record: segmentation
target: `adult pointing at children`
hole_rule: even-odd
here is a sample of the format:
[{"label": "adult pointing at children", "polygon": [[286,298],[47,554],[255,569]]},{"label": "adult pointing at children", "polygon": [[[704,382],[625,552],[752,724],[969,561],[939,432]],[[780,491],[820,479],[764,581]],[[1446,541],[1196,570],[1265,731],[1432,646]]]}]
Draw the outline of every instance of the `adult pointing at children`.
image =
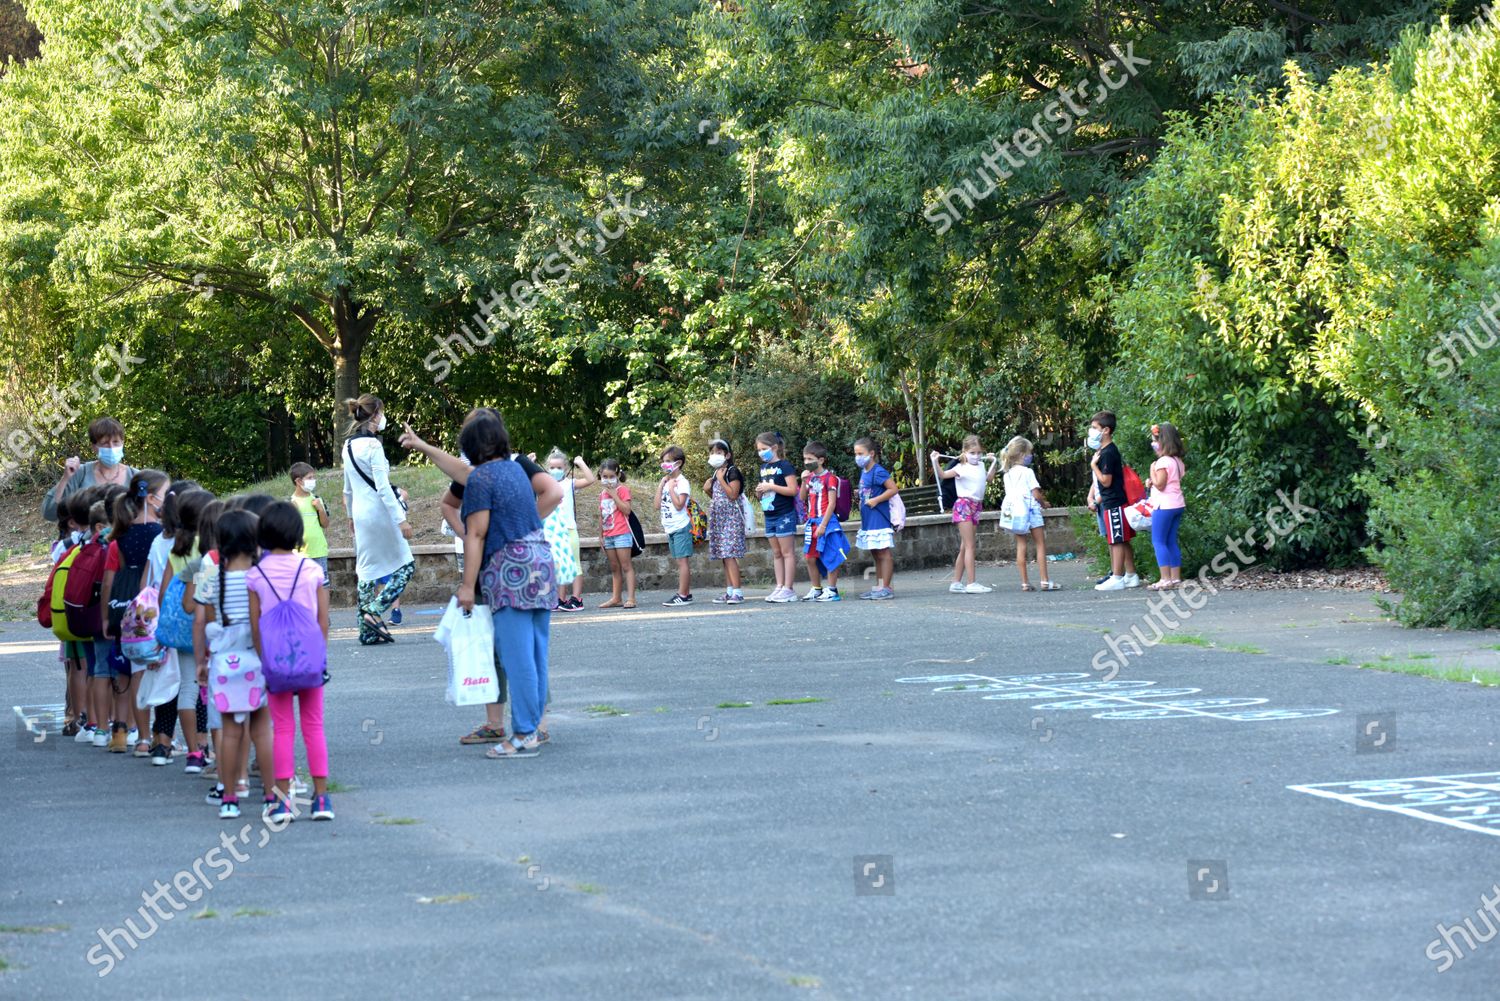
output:
[{"label": "adult pointing at children", "polygon": [[94,420],[88,427],[89,438],[98,458],[84,463],[79,456],[69,457],[65,463],[63,476],[43,498],[41,510],[44,519],[52,523],[58,520],[58,506],[76,492],[90,487],[116,485],[124,487],[136,470],[124,464],[124,438],[122,425],[114,418],[105,416]]},{"label": "adult pointing at children", "polygon": [[351,418],[344,451],[344,501],[354,538],[359,612],[359,642],[363,645],[394,642],[384,620],[384,613],[399,599],[415,569],[414,558],[408,542],[413,532],[406,511],[389,480],[389,463],[378,435],[387,423],[381,399],[366,393],[356,400],[345,401]]}]

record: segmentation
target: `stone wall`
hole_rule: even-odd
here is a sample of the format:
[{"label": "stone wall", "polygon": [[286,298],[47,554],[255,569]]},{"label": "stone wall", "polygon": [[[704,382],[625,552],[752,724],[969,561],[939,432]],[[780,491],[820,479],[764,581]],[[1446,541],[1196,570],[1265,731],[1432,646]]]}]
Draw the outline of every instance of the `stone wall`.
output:
[{"label": "stone wall", "polygon": [[[913,517],[898,536],[896,547],[896,572],[950,565],[957,551],[957,533],[948,514]],[[417,566],[404,600],[413,604],[445,603],[460,581],[452,544],[412,547]],[[646,550],[634,560],[638,591],[675,589],[677,569],[669,556],[665,534],[647,534]],[[1015,558],[1013,535],[1001,529],[997,511],[982,513],[979,528],[979,560],[990,561]],[[329,571],[333,587],[332,602],[337,608],[355,605],[355,578],[353,550],[336,548],[329,554]],[[740,562],[746,586],[769,586],[773,580],[769,547],[762,532],[751,534],[746,557]],[[1045,511],[1048,553],[1077,551],[1069,508],[1050,508]],[[596,539],[583,539],[583,559],[586,593],[595,594],[610,587],[608,563]],[[707,592],[723,587],[722,568],[708,558],[706,545],[700,545],[691,562],[696,591]],[[852,548],[858,522],[843,526],[852,546],[844,574],[859,577],[871,563],[867,553]],[[799,569],[798,581],[806,581],[806,571]]]}]

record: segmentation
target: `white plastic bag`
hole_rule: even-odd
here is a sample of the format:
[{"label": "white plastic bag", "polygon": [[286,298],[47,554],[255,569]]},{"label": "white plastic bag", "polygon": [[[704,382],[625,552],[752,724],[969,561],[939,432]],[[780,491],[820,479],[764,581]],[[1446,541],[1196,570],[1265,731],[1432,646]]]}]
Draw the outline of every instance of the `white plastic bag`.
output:
[{"label": "white plastic bag", "polygon": [[470,613],[464,613],[454,597],[450,602],[433,637],[446,648],[450,672],[445,700],[456,706],[483,705],[499,700],[499,685],[494,653],[493,620],[486,607],[478,606]]},{"label": "white plastic bag", "polygon": [[1148,496],[1133,504],[1126,506],[1125,511],[1126,520],[1132,529],[1137,532],[1144,532],[1150,530],[1154,505]]},{"label": "white plastic bag", "polygon": [[136,708],[143,710],[164,704],[177,698],[180,686],[180,669],[178,661],[178,650],[168,649],[165,657],[160,666],[154,669],[149,669],[141,665],[136,666],[145,672],[136,696]]}]

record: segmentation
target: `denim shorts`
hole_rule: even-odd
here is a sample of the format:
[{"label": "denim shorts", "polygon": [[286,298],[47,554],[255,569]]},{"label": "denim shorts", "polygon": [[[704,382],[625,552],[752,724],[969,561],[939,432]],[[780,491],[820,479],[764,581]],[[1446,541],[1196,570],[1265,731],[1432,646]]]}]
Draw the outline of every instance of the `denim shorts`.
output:
[{"label": "denim shorts", "polygon": [[670,554],[671,558],[676,559],[689,558],[693,555],[694,543],[691,527],[684,527],[668,535]]},{"label": "denim shorts", "polygon": [[633,541],[632,533],[628,531],[615,535],[603,537],[603,548],[607,550],[612,549],[618,549],[631,550]]},{"label": "denim shorts", "polygon": [[779,515],[773,515],[768,512],[765,518],[765,533],[767,537],[791,537],[796,535],[797,522],[795,510]]}]

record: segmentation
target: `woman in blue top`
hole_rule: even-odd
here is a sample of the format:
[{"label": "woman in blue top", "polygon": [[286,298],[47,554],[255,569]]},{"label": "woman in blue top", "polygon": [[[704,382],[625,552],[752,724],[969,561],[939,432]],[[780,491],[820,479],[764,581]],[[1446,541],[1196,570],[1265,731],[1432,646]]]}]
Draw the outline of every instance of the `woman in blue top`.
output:
[{"label": "woman in blue top", "polygon": [[552,551],[544,536],[531,478],[513,458],[508,432],[500,413],[484,407],[471,413],[460,434],[460,448],[473,467],[468,473],[461,511],[466,530],[464,579],[456,598],[466,612],[475,608],[476,592],[482,596],[493,617],[496,655],[505,670],[510,694],[512,735],[486,752],[491,758],[519,758],[535,756],[545,738],[539,731],[548,688],[548,649],[551,610],[558,604]]}]

